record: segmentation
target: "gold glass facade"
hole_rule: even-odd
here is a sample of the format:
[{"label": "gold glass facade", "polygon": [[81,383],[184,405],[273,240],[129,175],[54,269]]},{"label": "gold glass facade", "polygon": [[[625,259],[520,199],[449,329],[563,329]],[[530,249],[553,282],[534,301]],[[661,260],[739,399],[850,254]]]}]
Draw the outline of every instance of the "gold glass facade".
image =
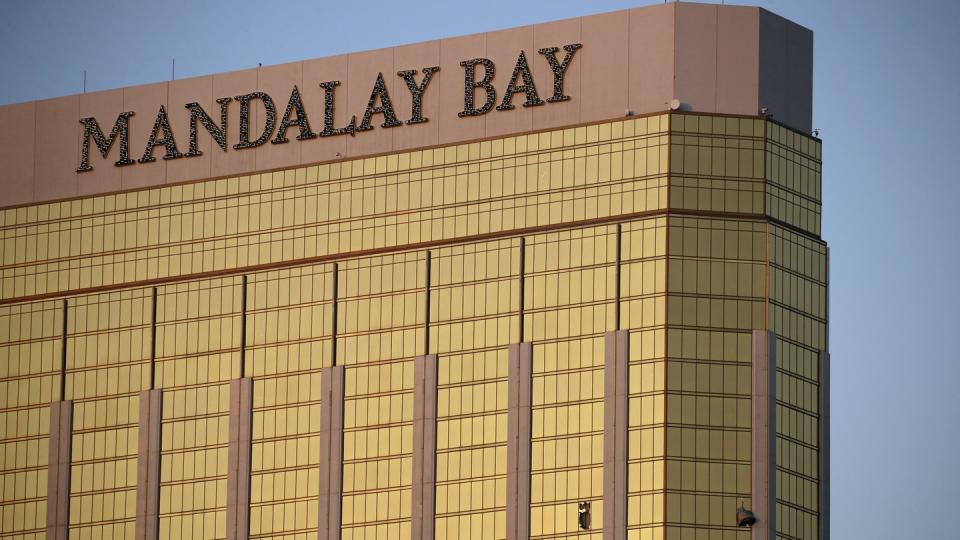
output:
[{"label": "gold glass facade", "polygon": [[[0,538],[40,538],[46,528],[51,402],[73,400],[69,530],[71,538],[134,537],[136,524],[140,392],[162,389],[159,495],[159,538],[226,538],[232,450],[230,380],[253,379],[249,488],[249,537],[317,539],[320,491],[322,380],[330,366],[343,366],[341,535],[343,539],[411,538],[414,451],[414,358],[436,353],[435,533],[438,538],[505,538],[510,497],[507,487],[509,345],[532,342],[529,533],[536,538],[605,537],[604,523],[604,335],[619,328],[629,332],[627,454],[627,538],[645,540],[748,539],[751,531],[736,526],[736,508],[751,496],[751,331],[770,330],[777,334],[776,483],[778,537],[812,539],[818,535],[818,354],[826,348],[826,245],[820,238],[820,142],[764,119],[670,113],[265,173],[0,210]],[[580,528],[577,505],[591,502],[591,527]]]}]

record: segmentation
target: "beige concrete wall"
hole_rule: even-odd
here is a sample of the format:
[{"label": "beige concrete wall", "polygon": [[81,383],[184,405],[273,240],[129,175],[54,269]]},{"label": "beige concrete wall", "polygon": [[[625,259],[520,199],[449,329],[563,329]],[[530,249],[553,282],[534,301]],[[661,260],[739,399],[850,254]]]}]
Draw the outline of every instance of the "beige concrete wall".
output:
[{"label": "beige concrete wall", "polygon": [[530,537],[531,476],[532,401],[533,347],[531,342],[523,342],[509,345],[507,429],[507,453],[506,536],[507,540],[525,539]]},{"label": "beige concrete wall", "polygon": [[752,434],[752,486],[752,509],[758,522],[751,527],[751,540],[776,540],[776,534],[776,412],[776,336],[772,331],[754,330],[752,346]]},{"label": "beige concrete wall", "polygon": [[338,540],[341,536],[342,499],[343,494],[343,413],[345,370],[344,366],[332,366],[321,369],[320,442],[319,476],[320,486],[318,496],[318,537],[328,540]]},{"label": "beige concrete wall", "polygon": [[70,495],[72,456],[73,400],[51,402],[50,409],[50,433],[47,483],[46,538],[54,540],[66,540],[68,536],[70,509]]},{"label": "beige concrete wall", "polygon": [[[359,156],[618,118],[628,110],[638,114],[665,110],[674,98],[693,111],[756,115],[761,105],[769,108],[777,120],[802,130],[811,129],[812,32],[759,8],[705,4],[669,3],[472,35],[286,64],[0,107],[0,207],[262,171]],[[412,97],[396,71],[440,65],[424,96],[424,113],[430,122],[382,129],[382,115],[374,115],[376,129],[356,134],[297,141],[295,128],[288,133],[289,143],[234,151],[239,129],[239,103],[230,103],[227,152],[220,149],[201,126],[198,137],[203,156],[163,161],[163,147],[155,148],[156,162],[116,167],[117,144],[105,160],[91,143],[91,171],[77,174],[83,133],[80,118],[94,115],[107,135],[120,111],[136,111],[130,119],[130,158],[141,157],[160,105],[165,105],[181,153],[189,146],[189,114],[183,105],[196,100],[218,122],[217,98],[266,91],[275,100],[279,122],[294,84],[298,86],[314,132],[323,126],[323,92],[318,83],[337,79],[335,128],[344,126],[352,115],[362,117],[377,74],[382,71],[399,120],[410,119]],[[538,48],[583,43],[565,75],[565,92],[572,100],[522,108],[523,93],[514,97],[515,109],[460,119],[457,113],[463,110],[464,70],[458,62],[477,57],[489,58],[497,64],[493,83],[501,100],[520,51],[525,51],[541,100],[552,96],[552,72]],[[260,133],[265,117],[258,103],[251,114],[251,139]]]},{"label": "beige concrete wall", "polygon": [[437,375],[438,359],[437,355],[427,355],[414,358],[413,458],[412,463],[411,502],[411,540],[433,540],[435,536],[436,496],[436,466],[437,386]]},{"label": "beige concrete wall", "polygon": [[159,510],[160,488],[159,481],[161,453],[162,405],[163,390],[159,389],[141,390],[139,397],[138,448],[137,480],[135,540],[154,540],[159,538]]},{"label": "beige concrete wall", "polygon": [[604,443],[603,538],[607,540],[625,540],[627,536],[628,449],[627,445],[629,418],[629,332],[624,330],[605,333],[604,398]]},{"label": "beige concrete wall", "polygon": [[229,440],[227,474],[227,516],[226,539],[231,540],[241,540],[249,537],[250,519],[250,486],[252,441],[253,389],[253,378],[246,377],[230,380]]}]

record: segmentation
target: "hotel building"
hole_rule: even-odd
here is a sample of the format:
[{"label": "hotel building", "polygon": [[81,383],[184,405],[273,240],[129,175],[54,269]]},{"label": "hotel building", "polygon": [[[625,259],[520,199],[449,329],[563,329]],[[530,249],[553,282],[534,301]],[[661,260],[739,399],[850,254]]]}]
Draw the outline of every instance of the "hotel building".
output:
[{"label": "hotel building", "polygon": [[670,3],[479,34],[234,72],[0,107],[0,538],[102,538],[477,539],[568,538],[663,540],[829,539],[829,378],[826,244],[821,237],[821,142],[812,132],[812,32],[761,8]]}]

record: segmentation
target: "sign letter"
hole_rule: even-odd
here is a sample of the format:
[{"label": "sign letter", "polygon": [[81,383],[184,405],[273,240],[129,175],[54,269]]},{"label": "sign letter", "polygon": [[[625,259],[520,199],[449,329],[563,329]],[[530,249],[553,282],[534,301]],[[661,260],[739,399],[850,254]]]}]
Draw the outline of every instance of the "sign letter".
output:
[{"label": "sign letter", "polygon": [[232,99],[228,97],[225,97],[215,100],[220,106],[220,127],[217,127],[209,116],[199,104],[195,102],[184,105],[190,112],[189,151],[183,156],[188,157],[199,156],[203,154],[199,149],[197,139],[197,122],[199,121],[204,127],[223,151],[227,151],[227,144],[226,140],[227,132],[227,105]]},{"label": "sign letter", "polygon": [[319,83],[320,87],[324,88],[325,92],[324,97],[324,128],[320,135],[322,137],[326,137],[347,134],[354,136],[356,131],[356,115],[352,116],[348,125],[342,128],[334,128],[335,104],[335,88],[342,83],[335,80],[326,82]]},{"label": "sign letter", "polygon": [[[511,104],[514,93],[523,92],[527,98],[523,105],[525,107],[543,105],[544,101],[539,98],[524,52],[521,51],[509,83],[504,95],[501,105],[497,106],[497,110],[511,110],[515,107]],[[517,86],[516,84],[519,77],[523,78],[523,86]]]},{"label": "sign letter", "polygon": [[78,173],[92,170],[89,161],[89,143],[91,136],[101,154],[105,159],[118,134],[120,141],[120,158],[114,165],[121,166],[137,163],[129,157],[129,117],[135,115],[132,111],[119,113],[108,138],[104,136],[95,117],[84,118],[80,120],[84,127],[81,162],[77,170]]},{"label": "sign letter", "polygon": [[[238,96],[236,98],[240,103],[240,139],[238,144],[234,145],[234,149],[243,149],[256,147],[262,145],[269,139],[273,132],[276,124],[276,110],[275,105],[272,99],[268,94],[261,92],[254,92],[249,94]],[[263,132],[256,140],[251,142],[249,139],[250,116],[250,101],[254,99],[259,99],[263,102],[266,112],[266,117]]]},{"label": "sign letter", "polygon": [[[495,67],[493,62],[485,58],[477,58],[460,62],[465,69],[464,104],[464,110],[458,113],[458,117],[477,116],[487,113],[494,105],[496,98],[496,91],[491,82],[495,73]],[[483,106],[478,109],[474,107],[474,96],[476,88],[482,88],[486,94],[486,100]],[[484,66],[484,76],[479,82],[475,81],[476,76],[475,69],[478,64]]]},{"label": "sign letter", "polygon": [[[357,131],[366,131],[372,129],[370,125],[370,121],[373,114],[380,113],[384,114],[384,122],[381,127],[386,128],[399,126],[403,124],[397,118],[393,108],[391,99],[387,90],[383,76],[381,71],[378,75],[367,106]],[[381,107],[374,107],[378,97],[381,103]]]},{"label": "sign letter", "polygon": [[559,48],[553,47],[540,49],[537,51],[546,58],[550,65],[554,75],[554,95],[546,100],[549,102],[558,102],[570,100],[570,96],[564,95],[563,91],[564,79],[565,73],[577,50],[581,48],[583,44],[575,43],[562,46],[566,52],[563,62],[558,64],[555,55]]},{"label": "sign letter", "polygon": [[[300,133],[297,137],[297,140],[304,140],[316,138],[317,134],[312,131],[297,86],[295,85],[278,129],[276,137],[272,140],[272,144],[280,144],[288,142],[286,136],[286,132],[289,126],[294,123],[299,127]],[[291,121],[290,116],[295,109],[296,113],[296,119]]]},{"label": "sign letter", "polygon": [[410,120],[406,122],[408,125],[426,122],[428,119],[422,116],[422,99],[424,91],[431,80],[434,73],[440,70],[439,66],[423,68],[424,77],[420,85],[416,84],[414,78],[417,70],[411,70],[399,71],[397,75],[403,78],[412,96],[412,112]]},{"label": "sign letter", "polygon": [[[166,152],[162,159],[166,160],[179,158],[183,155],[178,151],[173,133],[171,129],[165,107],[161,105],[143,155],[138,162],[143,163],[154,162],[153,151],[155,147],[161,144],[165,146]],[[157,136],[162,129],[163,134],[163,138],[158,141]]]}]

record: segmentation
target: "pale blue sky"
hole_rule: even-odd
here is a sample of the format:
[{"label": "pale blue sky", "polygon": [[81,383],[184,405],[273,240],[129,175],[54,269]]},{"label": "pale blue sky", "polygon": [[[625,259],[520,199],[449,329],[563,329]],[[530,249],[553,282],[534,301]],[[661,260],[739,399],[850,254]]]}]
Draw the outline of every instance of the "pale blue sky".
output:
[{"label": "pale blue sky", "polygon": [[[960,333],[960,228],[957,207],[960,203],[960,1],[770,0],[754,2],[815,31],[814,122],[824,141],[824,237],[831,246],[831,343],[833,363],[833,532],[835,539],[960,538],[954,516],[960,495],[960,359],[954,333]],[[175,56],[178,78],[343,53],[638,6],[652,2],[539,0],[474,2],[227,2],[169,0],[165,2],[8,0],[0,24],[0,104],[81,92],[83,69],[88,71],[88,91],[166,80]]]}]

